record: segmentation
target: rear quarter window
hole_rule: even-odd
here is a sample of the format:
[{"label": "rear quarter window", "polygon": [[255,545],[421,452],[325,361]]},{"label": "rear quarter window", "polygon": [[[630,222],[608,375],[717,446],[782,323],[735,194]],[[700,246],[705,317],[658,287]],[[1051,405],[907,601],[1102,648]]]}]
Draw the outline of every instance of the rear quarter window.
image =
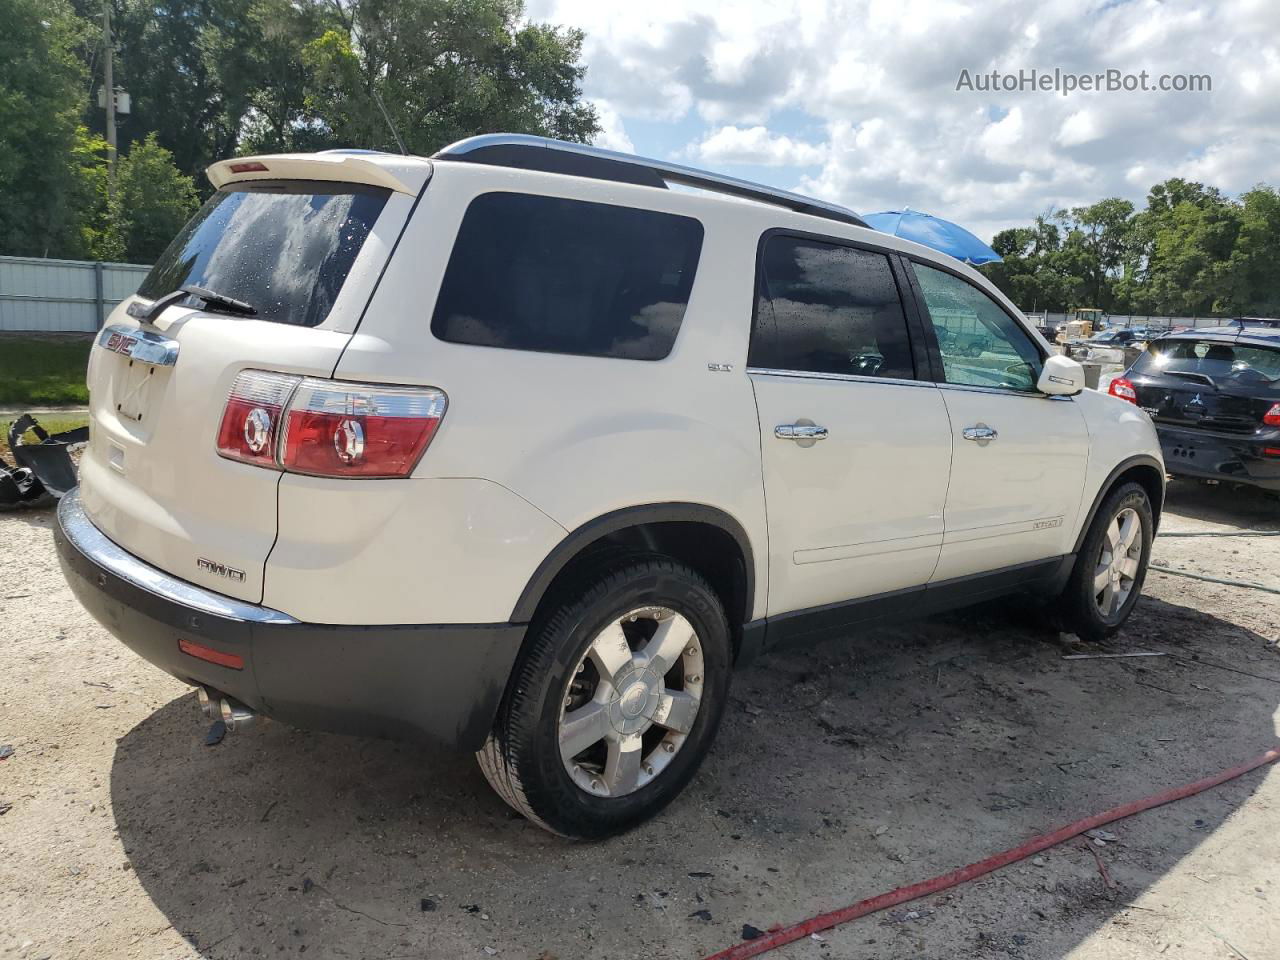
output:
[{"label": "rear quarter window", "polygon": [[474,198],[463,217],[431,320],[432,334],[448,342],[518,350],[653,361],[665,358],[671,351],[686,310],[703,241],[703,227],[697,219],[653,211],[585,201],[495,191]]},{"label": "rear quarter window", "polygon": [[334,182],[288,180],[284,181],[254,181],[228,185],[212,195],[165,250],[137,292],[152,301],[185,286],[194,285],[249,303],[257,310],[256,319],[305,326],[316,326],[326,319],[355,259],[391,193],[386,188]]}]

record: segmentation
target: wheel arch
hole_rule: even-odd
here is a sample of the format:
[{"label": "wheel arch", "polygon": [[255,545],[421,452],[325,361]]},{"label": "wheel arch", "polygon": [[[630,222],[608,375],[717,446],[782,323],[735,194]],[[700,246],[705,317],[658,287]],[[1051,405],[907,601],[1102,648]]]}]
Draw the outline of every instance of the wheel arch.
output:
[{"label": "wheel arch", "polygon": [[628,507],[596,517],[573,530],[543,559],[529,580],[512,610],[511,623],[527,623],[533,619],[544,599],[553,594],[558,581],[597,552],[612,547],[628,547],[667,554],[699,571],[714,587],[724,603],[738,646],[742,625],[751,619],[755,598],[755,560],[751,542],[742,524],[725,511],[703,504],[672,502]]},{"label": "wheel arch", "polygon": [[1074,553],[1079,552],[1097,513],[1106,497],[1120,484],[1132,481],[1142,486],[1146,491],[1151,502],[1154,525],[1158,529],[1163,506],[1165,483],[1165,472],[1162,464],[1153,456],[1142,454],[1128,457],[1113,468],[1099,488],[1079,530],[1074,547]]}]

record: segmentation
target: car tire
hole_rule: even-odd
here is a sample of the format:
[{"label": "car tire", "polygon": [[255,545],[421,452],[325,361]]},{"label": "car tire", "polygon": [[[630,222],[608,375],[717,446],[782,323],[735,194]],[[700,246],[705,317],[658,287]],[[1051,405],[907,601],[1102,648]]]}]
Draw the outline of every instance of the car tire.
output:
[{"label": "car tire", "polygon": [[1059,600],[1061,627],[1087,641],[1097,642],[1115,633],[1126,621],[1138,599],[1145,579],[1154,535],[1154,519],[1150,500],[1143,486],[1131,482],[1120,485],[1108,495],[1098,510],[1085,537],[1066,586]]},{"label": "car tire", "polygon": [[533,622],[490,736],[476,757],[487,780],[511,807],[546,830],[574,839],[595,840],[627,830],[658,813],[688,785],[714,738],[728,695],[732,657],[729,623],[718,595],[698,572],[670,558],[651,555],[616,556],[609,568],[584,564]]}]

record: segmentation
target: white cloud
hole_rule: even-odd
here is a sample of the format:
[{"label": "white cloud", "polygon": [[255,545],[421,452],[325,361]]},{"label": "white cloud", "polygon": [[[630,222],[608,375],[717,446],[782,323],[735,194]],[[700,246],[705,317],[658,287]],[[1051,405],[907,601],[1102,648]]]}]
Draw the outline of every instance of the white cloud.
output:
[{"label": "white cloud", "polygon": [[622,118],[618,112],[608,101],[594,98],[591,102],[596,109],[601,129],[593,141],[596,146],[627,153],[635,153],[635,147],[627,133]]},{"label": "white cloud", "polygon": [[[1169,175],[1188,176],[1236,193],[1262,181],[1280,184],[1280,33],[1275,0],[1088,0],[1081,4],[1031,4],[1018,0],[651,0],[643,4],[581,0],[530,0],[530,16],[585,29],[586,93],[612,110],[604,139],[629,132],[639,152],[694,158],[705,165],[760,164],[760,178],[867,211],[911,205],[960,221],[983,236],[1051,208],[1071,207],[1116,194],[1140,203],[1150,185]],[[961,69],[977,74],[1032,69],[1084,73],[1107,71],[1212,75],[1210,93],[1002,92],[956,91]],[[806,178],[801,167],[819,167]]]},{"label": "white cloud", "polygon": [[785,136],[773,135],[762,124],[748,128],[729,126],[722,127],[687,149],[690,155],[709,164],[738,164],[774,166],[808,166],[820,163],[825,159],[826,151],[823,147]]}]

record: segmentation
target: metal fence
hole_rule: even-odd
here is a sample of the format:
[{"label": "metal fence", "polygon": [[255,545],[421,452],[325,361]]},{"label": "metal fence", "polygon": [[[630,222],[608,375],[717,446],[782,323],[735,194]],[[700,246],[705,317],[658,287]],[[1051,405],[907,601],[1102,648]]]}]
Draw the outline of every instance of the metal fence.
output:
[{"label": "metal fence", "polygon": [[143,265],[0,256],[0,331],[91,332],[100,328],[105,318],[121,300],[133,294],[151,267]]},{"label": "metal fence", "polygon": [[[1108,328],[1147,328],[1157,330],[1168,330],[1174,328],[1195,328],[1221,326],[1230,323],[1229,318],[1195,317],[1177,317],[1142,315],[1118,315],[1110,314],[1102,318]],[[1068,316],[1063,313],[1041,312],[1024,312],[1026,317],[1038,326],[1051,326],[1056,327],[1068,321]]]}]

